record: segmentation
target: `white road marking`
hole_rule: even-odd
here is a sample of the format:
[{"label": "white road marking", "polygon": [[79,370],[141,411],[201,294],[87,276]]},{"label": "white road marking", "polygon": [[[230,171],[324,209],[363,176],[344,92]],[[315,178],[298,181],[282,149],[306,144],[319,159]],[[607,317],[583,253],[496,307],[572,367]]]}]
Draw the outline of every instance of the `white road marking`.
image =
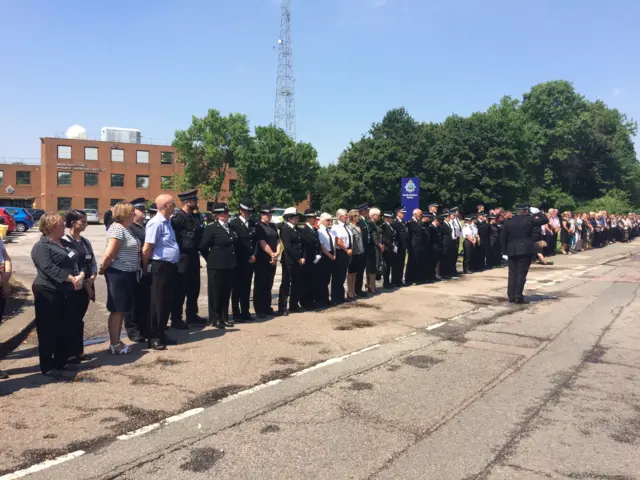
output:
[{"label": "white road marking", "polygon": [[196,409],[189,410],[180,414],[170,417],[166,419],[162,422],[160,423],[167,424],[168,424],[176,422],[197,414],[202,412],[205,408],[194,408]]},{"label": "white road marking", "polygon": [[148,425],[122,435],[120,435],[116,438],[119,440],[128,440],[135,437],[148,433],[160,427],[162,425],[159,423],[155,423]]},{"label": "white road marking", "polygon": [[135,437],[143,435],[163,426],[179,421],[202,412],[205,408],[195,408],[165,419],[160,422],[154,423],[140,428],[131,432],[118,436],[118,440],[128,440]]},{"label": "white road marking", "polygon": [[30,474],[38,472],[73,459],[77,458],[86,452],[79,450],[74,452],[34,465],[25,469],[14,472],[0,477],[0,480],[13,480],[24,477]]},{"label": "white road marking", "polygon": [[448,322],[438,322],[440,323],[433,324],[426,328],[428,331],[436,329],[441,327],[445,325]]},{"label": "white road marking", "polygon": [[341,362],[350,357],[361,354],[379,347],[381,344],[376,344],[371,346],[349,354],[339,357],[333,358],[315,365],[306,369],[291,374],[292,377],[299,376],[321,368]]},{"label": "white road marking", "polygon": [[221,399],[219,403],[225,403],[235,399],[236,398],[250,394],[276,384],[282,382],[282,379],[277,379],[261,384],[257,385],[249,389],[241,391],[235,394],[226,397]]}]

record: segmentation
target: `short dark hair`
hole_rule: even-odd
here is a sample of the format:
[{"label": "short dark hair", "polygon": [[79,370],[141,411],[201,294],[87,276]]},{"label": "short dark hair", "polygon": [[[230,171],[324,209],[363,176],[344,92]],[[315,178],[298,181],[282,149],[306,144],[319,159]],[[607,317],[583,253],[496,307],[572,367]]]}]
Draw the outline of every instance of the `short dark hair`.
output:
[{"label": "short dark hair", "polygon": [[74,222],[78,221],[82,218],[87,216],[85,211],[77,209],[69,211],[66,215],[65,221],[65,225],[67,228],[71,228]]}]

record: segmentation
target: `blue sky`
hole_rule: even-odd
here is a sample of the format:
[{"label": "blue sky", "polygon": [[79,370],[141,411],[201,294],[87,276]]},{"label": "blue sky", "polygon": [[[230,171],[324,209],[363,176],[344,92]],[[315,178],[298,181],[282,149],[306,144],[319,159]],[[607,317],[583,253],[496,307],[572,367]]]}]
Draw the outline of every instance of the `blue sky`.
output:
[{"label": "blue sky", "polygon": [[[298,139],[313,143],[323,164],[335,161],[350,140],[356,140],[389,109],[404,105],[417,120],[440,121],[453,112],[464,115],[487,108],[504,94],[519,96],[534,84],[553,79],[568,79],[590,99],[598,98],[640,120],[639,0],[293,0],[293,45]],[[274,47],[279,37],[280,13],[279,0],[111,0],[107,2],[68,0],[0,0],[0,157],[39,157],[39,137],[53,135],[78,122],[97,138],[102,126],[138,127],[146,137],[171,140],[174,130],[188,127],[192,114],[201,115],[209,108],[246,113],[253,125],[269,124],[273,119],[277,57]]]}]

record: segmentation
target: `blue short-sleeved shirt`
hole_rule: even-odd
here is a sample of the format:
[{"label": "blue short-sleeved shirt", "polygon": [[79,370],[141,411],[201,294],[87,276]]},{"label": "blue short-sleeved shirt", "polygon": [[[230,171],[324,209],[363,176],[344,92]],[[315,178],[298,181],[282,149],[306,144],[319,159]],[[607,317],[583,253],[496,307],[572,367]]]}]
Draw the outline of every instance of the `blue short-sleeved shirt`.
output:
[{"label": "blue short-sleeved shirt", "polygon": [[157,213],[146,225],[145,234],[145,242],[153,245],[152,260],[159,260],[174,263],[178,263],[180,255],[179,248],[176,239],[175,232],[171,224],[170,220],[164,218],[161,213]]}]

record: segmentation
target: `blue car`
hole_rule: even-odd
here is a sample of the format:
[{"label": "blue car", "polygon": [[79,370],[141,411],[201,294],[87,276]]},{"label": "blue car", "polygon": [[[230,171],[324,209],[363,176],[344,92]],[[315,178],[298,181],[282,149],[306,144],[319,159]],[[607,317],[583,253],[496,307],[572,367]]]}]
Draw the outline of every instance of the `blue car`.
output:
[{"label": "blue car", "polygon": [[25,208],[17,207],[12,207],[2,207],[6,212],[14,217],[16,224],[16,232],[25,232],[34,226],[35,223],[33,217]]}]

